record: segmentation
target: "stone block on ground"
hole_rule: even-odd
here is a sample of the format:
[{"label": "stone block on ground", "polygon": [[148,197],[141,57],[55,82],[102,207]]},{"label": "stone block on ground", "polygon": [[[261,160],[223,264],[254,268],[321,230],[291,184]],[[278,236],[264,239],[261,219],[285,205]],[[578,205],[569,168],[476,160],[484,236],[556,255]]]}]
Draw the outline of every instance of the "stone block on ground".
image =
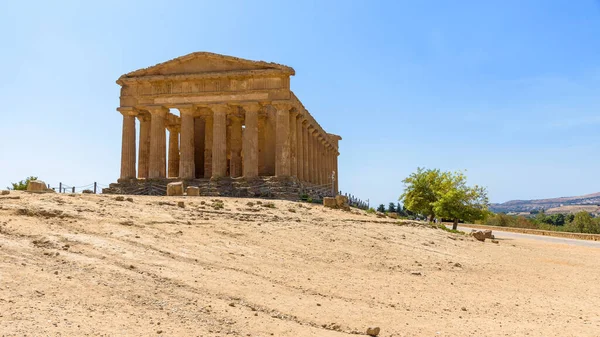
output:
[{"label": "stone block on ground", "polygon": [[8,190],[2,190],[1,193],[1,195],[6,195],[10,194],[10,191]]},{"label": "stone block on ground", "polygon": [[324,197],[323,200],[323,204],[325,207],[336,208],[337,206],[336,199],[332,197]]},{"label": "stone block on ground", "polygon": [[484,230],[483,232],[486,239],[493,239],[494,237],[493,238],[492,230]]},{"label": "stone block on ground", "polygon": [[483,242],[484,240],[485,242],[486,237],[484,232],[479,230],[473,230],[471,233],[472,236],[476,239]]},{"label": "stone block on ground", "polygon": [[184,191],[183,186],[183,182],[172,182],[174,183],[169,183],[167,186],[167,196],[182,196]]},{"label": "stone block on ground", "polygon": [[32,192],[43,192],[47,191],[47,186],[45,182],[40,180],[30,180],[27,186],[27,191]]},{"label": "stone block on ground", "polygon": [[188,186],[186,190],[187,195],[190,196],[199,196],[200,190],[200,188],[196,186]]},{"label": "stone block on ground", "polygon": [[337,206],[342,207],[347,206],[348,204],[348,198],[345,196],[341,195],[337,195],[335,198]]}]

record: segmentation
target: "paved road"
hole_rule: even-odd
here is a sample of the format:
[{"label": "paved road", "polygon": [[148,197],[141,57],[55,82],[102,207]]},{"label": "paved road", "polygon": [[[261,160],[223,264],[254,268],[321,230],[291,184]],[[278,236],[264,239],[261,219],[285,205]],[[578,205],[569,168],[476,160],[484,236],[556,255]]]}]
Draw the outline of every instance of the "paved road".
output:
[{"label": "paved road", "polygon": [[[571,245],[590,247],[600,248],[600,241],[595,241],[583,240],[564,238],[545,236],[540,235],[526,234],[493,230],[493,233],[496,238],[501,239],[511,240],[518,239],[526,239],[544,241],[550,243],[559,243]],[[458,229],[465,232],[469,233],[473,228],[466,226],[459,226]]]}]

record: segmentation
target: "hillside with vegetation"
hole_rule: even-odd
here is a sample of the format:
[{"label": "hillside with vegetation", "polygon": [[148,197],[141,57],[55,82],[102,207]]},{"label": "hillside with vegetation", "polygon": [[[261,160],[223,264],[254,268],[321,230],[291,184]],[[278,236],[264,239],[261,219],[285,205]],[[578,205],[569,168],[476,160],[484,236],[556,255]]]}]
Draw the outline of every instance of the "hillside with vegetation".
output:
[{"label": "hillside with vegetation", "polygon": [[490,210],[496,213],[520,213],[552,209],[554,213],[572,213],[583,210],[585,210],[580,208],[588,208],[600,205],[600,192],[597,193],[580,196],[552,198],[548,199],[526,200],[514,200],[501,203],[492,203],[490,206]]}]

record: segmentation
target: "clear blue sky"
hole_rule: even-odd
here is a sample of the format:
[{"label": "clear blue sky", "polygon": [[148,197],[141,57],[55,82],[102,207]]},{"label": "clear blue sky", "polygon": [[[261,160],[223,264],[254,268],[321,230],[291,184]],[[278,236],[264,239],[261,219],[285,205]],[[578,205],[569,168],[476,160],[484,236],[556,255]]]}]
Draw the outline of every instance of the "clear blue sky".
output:
[{"label": "clear blue sky", "polygon": [[402,179],[419,166],[449,170],[467,169],[469,182],[487,186],[492,201],[575,195],[600,191],[598,175],[600,171],[600,4],[595,0],[400,1],[119,1],[4,1],[0,15],[0,59],[2,78],[0,126],[0,187],[34,174],[55,186],[59,181],[77,186],[96,181],[105,184],[116,181],[119,174],[121,131],[121,116],[115,109],[119,103],[119,86],[114,82],[121,74],[195,51],[207,51],[256,60],[264,60],[290,65],[297,71],[291,83],[294,92],[326,130],[341,135],[340,188],[377,204],[396,200],[402,191]]}]

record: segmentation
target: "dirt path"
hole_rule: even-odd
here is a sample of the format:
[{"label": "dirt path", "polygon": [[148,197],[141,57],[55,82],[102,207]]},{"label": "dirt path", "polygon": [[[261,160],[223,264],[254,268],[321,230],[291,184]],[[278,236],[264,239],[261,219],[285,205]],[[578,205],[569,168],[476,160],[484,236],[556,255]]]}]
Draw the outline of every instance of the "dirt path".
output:
[{"label": "dirt path", "polygon": [[[500,244],[484,243],[424,226],[397,223],[360,212],[356,214],[311,205],[275,200],[270,208],[251,199],[202,198],[133,197],[132,203],[101,195],[35,195],[15,193],[0,199],[0,336],[42,335],[63,336],[96,335],[163,336],[343,336],[365,332],[368,326],[381,326],[381,336],[599,336],[600,319],[597,313],[600,300],[598,249],[526,240],[501,240]],[[185,208],[177,207],[177,201],[185,201]]]}]

